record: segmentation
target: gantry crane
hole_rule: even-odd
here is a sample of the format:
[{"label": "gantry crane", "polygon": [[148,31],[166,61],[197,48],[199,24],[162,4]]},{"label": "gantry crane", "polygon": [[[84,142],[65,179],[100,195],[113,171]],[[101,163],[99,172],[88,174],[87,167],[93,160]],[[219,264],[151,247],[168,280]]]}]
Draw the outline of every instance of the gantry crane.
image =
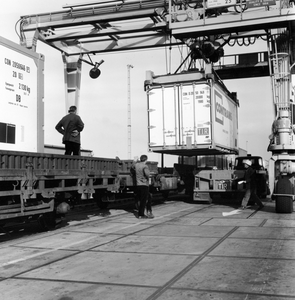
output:
[{"label": "gantry crane", "polygon": [[[273,84],[273,95],[275,128],[269,149],[272,153],[274,179],[272,190],[277,203],[277,212],[288,212],[292,211],[295,192],[295,145],[293,139],[293,102],[291,76],[294,72],[295,34],[295,9],[293,2],[285,0],[249,0],[245,1],[207,0],[106,0],[80,4],[66,5],[59,11],[35,15],[28,15],[20,17],[20,44],[36,51],[37,41],[41,41],[61,52],[65,66],[65,80],[67,87],[67,104],[79,105],[80,75],[83,62],[92,65],[94,74],[102,62],[93,62],[92,58],[101,53],[162,47],[171,48],[178,45],[187,45],[188,51],[187,59],[189,68],[193,68],[196,61],[201,60],[206,70],[221,79],[228,79],[264,76],[271,76]],[[266,42],[268,50],[234,55],[234,63],[228,64],[224,61],[227,57],[223,50],[226,45],[234,45],[246,46],[258,40]]]}]

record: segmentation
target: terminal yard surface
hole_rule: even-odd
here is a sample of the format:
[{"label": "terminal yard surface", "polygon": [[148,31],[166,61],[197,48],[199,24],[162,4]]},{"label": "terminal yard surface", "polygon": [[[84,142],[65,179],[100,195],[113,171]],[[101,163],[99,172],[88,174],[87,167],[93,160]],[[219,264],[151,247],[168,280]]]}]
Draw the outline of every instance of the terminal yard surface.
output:
[{"label": "terminal yard surface", "polygon": [[255,206],[242,211],[238,210],[239,203],[230,203],[197,204],[184,201],[170,201],[153,207],[154,219],[138,219],[133,209],[113,208],[106,210],[91,210],[87,212],[67,217],[66,224],[52,231],[35,233],[12,239],[3,239],[0,245],[0,287],[2,300],[82,300],[102,299],[107,300],[153,300],[208,299],[240,300],[244,299],[275,300],[295,299],[295,214],[275,214],[275,204],[268,198],[262,211]]}]

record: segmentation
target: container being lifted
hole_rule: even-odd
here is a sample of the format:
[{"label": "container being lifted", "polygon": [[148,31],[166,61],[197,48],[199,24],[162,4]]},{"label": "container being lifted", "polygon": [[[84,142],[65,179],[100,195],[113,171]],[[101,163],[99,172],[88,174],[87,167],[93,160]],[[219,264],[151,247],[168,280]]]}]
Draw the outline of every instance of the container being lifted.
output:
[{"label": "container being lifted", "polygon": [[238,154],[238,109],[239,103],[235,93],[230,93],[221,81],[215,78],[212,74],[208,76],[203,71],[190,71],[174,75],[154,76],[153,72],[147,70],[147,77],[145,83],[145,88],[147,92],[148,110],[148,134],[149,150],[158,153],[186,156],[201,155],[234,154]]}]

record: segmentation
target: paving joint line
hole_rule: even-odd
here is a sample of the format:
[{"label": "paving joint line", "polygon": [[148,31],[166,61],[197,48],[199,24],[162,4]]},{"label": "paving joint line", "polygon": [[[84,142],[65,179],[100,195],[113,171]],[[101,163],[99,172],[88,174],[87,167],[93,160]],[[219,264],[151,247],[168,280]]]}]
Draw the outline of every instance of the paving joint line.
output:
[{"label": "paving joint line", "polygon": [[[72,253],[69,255],[65,257],[56,259],[56,260],[44,264],[19,273],[15,275],[4,278],[4,279],[15,278],[20,275],[47,265],[51,264],[69,257],[73,256],[89,251],[93,251],[93,249],[110,243],[124,238],[126,237],[134,234],[134,232],[132,233],[126,234],[119,237],[118,238],[111,241],[82,250],[78,250],[74,253]],[[67,249],[68,245],[65,247],[60,247],[52,249],[45,248],[43,249],[45,250],[40,253],[34,255],[34,257],[49,253],[54,251],[61,250],[69,251],[72,249]],[[51,233],[49,236],[53,236],[58,234],[64,231],[69,231],[67,230],[61,230],[59,231],[54,231],[52,235]],[[162,223],[157,223],[150,226],[149,228],[151,228],[164,223],[167,222],[166,220]],[[131,224],[130,226],[126,226],[125,228],[126,228],[139,225],[145,222],[140,222],[142,223]],[[32,258],[32,254],[31,256],[24,258],[18,260],[21,261]],[[13,247],[18,247],[22,248],[23,246],[19,245],[13,245]],[[139,230],[135,232],[139,232],[148,229],[146,228]],[[67,227],[67,229],[72,226],[74,227],[77,225],[71,225]],[[91,237],[86,239],[89,240],[94,238],[96,237]],[[10,263],[5,263],[7,264],[16,263],[14,262],[8,262]],[[121,215],[130,213],[128,212],[124,213],[121,214]],[[171,220],[178,218],[179,217],[176,217]],[[93,220],[93,223],[94,222],[98,220]],[[36,239],[40,238],[41,237],[36,237]],[[92,222],[92,221],[90,221],[86,223]],[[29,247],[27,248],[31,248],[33,247]],[[117,216],[112,216],[115,217]],[[80,243],[79,241],[78,244]]]},{"label": "paving joint line", "polygon": [[258,227],[263,227],[265,225],[268,220],[269,219],[264,219]]},{"label": "paving joint line", "polygon": [[[138,284],[118,283],[113,283],[101,281],[89,281],[91,280],[85,281],[79,280],[59,279],[44,278],[26,277],[17,277],[13,279],[15,279],[32,281],[51,282],[69,283],[84,284],[98,285],[107,286],[126,287],[139,288],[150,288],[155,289],[159,288],[159,286],[149,285]],[[0,277],[0,281],[1,283],[1,279]]]},{"label": "paving joint line", "polygon": [[[98,247],[112,242],[134,234],[134,232],[127,234],[123,235],[114,240],[101,244],[98,246],[94,246],[87,249],[81,250],[76,251],[76,252],[66,256],[66,257],[59,258],[53,261],[48,262],[44,264],[34,267],[30,269],[8,277],[4,277],[1,281],[6,280],[12,278],[18,279],[22,279],[21,275],[39,268],[62,260],[85,252],[90,251]],[[209,253],[216,247],[233,232],[236,230],[235,228],[218,242],[211,247],[193,262],[180,273],[181,275],[184,270],[186,270],[185,273],[189,271],[192,267],[200,261]],[[59,248],[49,249],[35,255],[39,256],[51,252],[58,250],[71,250],[64,247],[57,247]],[[59,234],[72,226],[74,227],[81,224],[75,224],[69,226],[66,228],[62,228],[59,230],[52,231],[52,234],[49,234],[49,236],[53,236]],[[182,217],[195,213],[196,211],[200,211],[205,210],[212,206],[211,204],[210,206],[201,208],[196,210],[192,212],[189,212],[181,216]],[[179,216],[175,217],[170,220],[166,220],[160,224],[158,223],[151,225],[149,228],[164,224],[172,220],[179,218]],[[115,216],[109,217],[112,218],[124,215],[131,212],[125,212]],[[145,222],[137,223],[126,227],[136,226]],[[19,243],[11,246],[16,247],[22,247]],[[99,221],[97,220],[91,220],[86,223]],[[146,228],[139,230],[135,232],[146,230]],[[40,236],[35,238],[40,239]],[[191,265],[191,268],[187,268]],[[155,297],[150,299],[156,299]],[[25,260],[24,258],[20,260]],[[32,256],[28,257],[31,258]]]},{"label": "paving joint line", "polygon": [[186,267],[171,279],[164,285],[154,293],[145,300],[154,300],[158,298],[169,288],[182,277],[187,273],[201,261],[211,252],[216,248],[226,239],[240,227],[236,226],[231,230],[224,236],[214,244],[207,250],[199,256],[192,262]]},{"label": "paving joint line", "polygon": [[[279,297],[294,299],[294,296],[292,295],[278,294],[271,294],[255,292],[251,292],[235,291],[213,290],[215,289],[198,289],[178,287],[172,287],[169,289],[173,290],[192,291],[212,293],[229,294],[237,295],[241,295],[250,296],[248,295],[254,296],[265,297],[263,296],[270,297],[268,296],[275,297]],[[247,298],[246,298],[244,299],[249,299]]]},{"label": "paving joint line", "polygon": [[[122,236],[118,237],[118,238],[100,245],[99,246],[95,246],[90,248],[84,251],[93,251],[93,249],[101,246],[104,245],[111,243],[115,241],[117,241],[126,237],[131,236],[142,231],[155,227],[159,225],[162,225],[168,222],[170,222],[174,220],[179,218],[179,216],[176,217],[169,220],[165,220],[161,223],[157,223],[153,224],[147,228],[143,228],[128,234],[122,234]],[[146,222],[148,221],[143,221],[143,222],[132,224],[123,228],[124,229],[129,228],[134,226],[138,226],[140,224],[150,224]],[[194,211],[195,212],[190,212],[180,217],[186,216],[190,214],[196,212]],[[111,234],[116,234],[115,232]],[[166,214],[165,216],[167,216]],[[99,252],[99,249],[98,250]]]}]

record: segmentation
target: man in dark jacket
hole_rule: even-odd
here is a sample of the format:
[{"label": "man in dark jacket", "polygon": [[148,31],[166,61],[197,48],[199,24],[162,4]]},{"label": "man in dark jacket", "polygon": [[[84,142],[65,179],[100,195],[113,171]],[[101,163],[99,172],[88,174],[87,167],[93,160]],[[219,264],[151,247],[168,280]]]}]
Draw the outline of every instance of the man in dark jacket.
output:
[{"label": "man in dark jacket", "polygon": [[246,169],[245,173],[246,191],[244,197],[242,201],[242,207],[240,208],[244,209],[247,208],[248,201],[249,201],[252,196],[253,200],[257,203],[260,208],[263,208],[264,206],[260,199],[257,195],[256,192],[257,188],[256,177],[256,171],[251,167],[252,163],[251,160],[247,159],[244,163]]},{"label": "man in dark jacket", "polygon": [[65,155],[80,155],[80,143],[81,145],[80,133],[83,129],[84,128],[84,124],[81,119],[76,113],[77,113],[77,107],[72,105],[69,109],[69,114],[63,117],[58,123],[55,128],[57,131],[63,135],[63,139],[62,140],[63,144],[65,144]]},{"label": "man in dark jacket", "polygon": [[[136,162],[132,165],[131,170],[131,174],[134,179],[135,179],[136,185],[136,195],[138,203],[139,201],[138,216],[140,218],[152,218],[154,217],[152,213],[151,202],[149,191],[149,181],[150,171],[147,165],[146,164],[148,158],[147,155],[141,155],[140,160],[139,162]],[[143,214],[145,213],[145,209],[147,209],[147,215]]]}]

